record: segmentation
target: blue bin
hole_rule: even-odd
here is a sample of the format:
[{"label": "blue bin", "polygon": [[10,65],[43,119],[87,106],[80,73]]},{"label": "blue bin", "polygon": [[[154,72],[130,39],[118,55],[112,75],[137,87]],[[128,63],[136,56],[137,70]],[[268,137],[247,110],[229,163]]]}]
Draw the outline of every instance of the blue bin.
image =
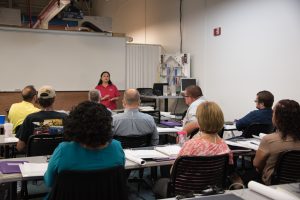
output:
[{"label": "blue bin", "polygon": [[5,122],[5,120],[6,116],[4,115],[0,115],[0,124],[4,124]]}]

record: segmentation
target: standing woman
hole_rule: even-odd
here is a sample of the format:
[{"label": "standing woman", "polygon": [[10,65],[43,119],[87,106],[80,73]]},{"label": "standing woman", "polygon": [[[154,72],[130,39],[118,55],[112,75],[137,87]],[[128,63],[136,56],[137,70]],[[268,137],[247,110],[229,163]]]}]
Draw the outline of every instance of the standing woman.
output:
[{"label": "standing woman", "polygon": [[116,109],[117,107],[116,101],[119,99],[120,94],[117,87],[111,82],[110,77],[110,73],[107,71],[105,71],[101,73],[100,79],[97,86],[96,85],[95,89],[99,90],[102,97],[101,98],[101,104],[112,110]]}]

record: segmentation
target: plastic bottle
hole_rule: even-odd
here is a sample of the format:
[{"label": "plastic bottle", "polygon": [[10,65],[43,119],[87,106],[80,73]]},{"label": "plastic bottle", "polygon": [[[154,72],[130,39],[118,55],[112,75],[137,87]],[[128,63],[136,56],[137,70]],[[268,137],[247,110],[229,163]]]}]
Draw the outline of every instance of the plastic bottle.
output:
[{"label": "plastic bottle", "polygon": [[187,139],[187,132],[185,131],[180,131],[178,132],[177,132],[179,140],[178,139],[178,143],[180,146],[184,146],[183,145]]}]

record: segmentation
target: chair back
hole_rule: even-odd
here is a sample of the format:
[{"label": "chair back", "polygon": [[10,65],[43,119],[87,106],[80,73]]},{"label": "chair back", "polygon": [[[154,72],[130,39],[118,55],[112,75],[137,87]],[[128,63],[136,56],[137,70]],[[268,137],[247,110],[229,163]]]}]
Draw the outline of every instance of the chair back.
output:
[{"label": "chair back", "polygon": [[173,171],[172,169],[170,188],[169,192],[174,195],[183,195],[191,192],[194,193],[201,193],[201,191],[208,188],[208,186],[216,186],[221,188],[225,188],[227,174],[227,170],[229,155],[225,154],[224,155],[208,156],[184,156],[177,158],[173,166]]},{"label": "chair back", "polygon": [[278,184],[293,183],[300,182],[300,150],[289,150],[291,151],[286,151],[281,154],[278,158],[278,160],[276,165],[274,169],[274,172],[272,176],[272,184]]},{"label": "chair back", "polygon": [[31,135],[28,140],[27,145],[27,153],[26,151],[27,156],[36,156],[47,155],[51,155],[60,142],[64,141],[64,138],[62,134],[56,134],[52,135],[46,134],[40,134],[38,135]]},{"label": "chair back", "polygon": [[159,110],[155,110],[147,111],[140,110],[140,112],[151,115],[153,118],[156,124],[159,124],[161,122],[161,118],[160,111]]},{"label": "chair back", "polygon": [[121,142],[123,149],[130,148],[145,147],[150,146],[151,142],[152,134],[148,134],[146,135],[137,135],[119,136],[115,135],[114,138],[115,139]]},{"label": "chair back", "polygon": [[266,134],[274,132],[274,128],[272,124],[267,124],[255,123],[250,125],[243,131],[242,136],[243,137],[248,138],[252,138],[252,135],[259,135],[259,133],[266,133]]},{"label": "chair back", "polygon": [[99,170],[85,171],[61,171],[56,178],[54,186],[52,190],[49,195],[49,200],[88,200],[94,200],[98,199],[105,200],[128,200],[124,171],[124,166],[119,166],[111,168]]}]

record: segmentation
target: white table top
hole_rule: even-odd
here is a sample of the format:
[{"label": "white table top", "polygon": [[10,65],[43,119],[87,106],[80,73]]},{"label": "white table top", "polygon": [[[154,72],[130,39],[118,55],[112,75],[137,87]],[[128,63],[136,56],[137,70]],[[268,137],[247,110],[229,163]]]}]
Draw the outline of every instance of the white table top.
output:
[{"label": "white table top", "polygon": [[9,137],[5,137],[5,135],[0,135],[0,145],[17,144],[16,143],[18,142],[18,138],[14,137],[16,136]]},{"label": "white table top", "polygon": [[[152,167],[159,166],[167,165],[171,165],[173,164],[175,160],[154,161],[147,161],[145,165],[140,165],[134,162],[130,161],[126,159],[125,165],[125,169],[136,169]],[[19,181],[24,180],[30,180],[39,178],[43,178],[41,177],[35,177],[23,178],[21,174],[22,173],[8,174],[2,174],[0,171],[0,183],[11,182]],[[2,159],[0,161],[27,161],[31,163],[46,163],[47,161],[47,156],[35,156],[31,157],[22,157],[18,158]]]}]

